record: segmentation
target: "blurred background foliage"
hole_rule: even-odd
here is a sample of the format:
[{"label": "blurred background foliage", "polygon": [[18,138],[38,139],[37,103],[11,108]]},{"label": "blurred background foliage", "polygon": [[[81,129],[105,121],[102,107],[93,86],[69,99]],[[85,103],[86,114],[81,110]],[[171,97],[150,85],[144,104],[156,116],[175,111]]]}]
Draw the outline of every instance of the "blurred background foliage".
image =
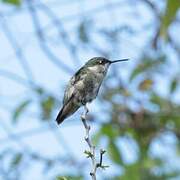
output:
[{"label": "blurred background foliage", "polygon": [[[42,31],[35,8],[36,6],[47,14],[52,20],[51,26],[57,26],[57,30],[63,42],[75,61],[79,59],[78,54],[83,52],[77,48],[82,48],[84,54],[89,51],[93,51],[95,55],[110,57],[114,57],[119,54],[120,45],[125,47],[129,42],[125,42],[120,37],[124,35],[129,38],[138,37],[138,35],[151,30],[150,35],[145,34],[142,36],[143,42],[137,38],[134,48],[137,53],[137,57],[129,57],[129,54],[123,53],[124,56],[131,59],[130,65],[123,64],[120,68],[124,65],[128,69],[121,74],[116,67],[111,69],[108,76],[105,81],[98,97],[100,114],[92,113],[90,119],[97,128],[93,135],[93,140],[97,147],[105,146],[107,153],[107,157],[104,161],[108,161],[110,168],[105,171],[99,172],[99,179],[130,180],[153,180],[180,179],[180,100],[179,96],[180,91],[179,87],[180,81],[180,41],[179,37],[180,29],[180,0],[155,1],[147,0],[141,0],[115,1],[108,4],[105,11],[112,11],[118,2],[125,3],[129,8],[129,12],[136,18],[138,9],[136,5],[145,6],[145,10],[150,12],[152,19],[144,26],[136,21],[136,25],[130,22],[126,24],[121,23],[116,25],[116,27],[102,28],[95,25],[96,18],[92,19],[86,15],[86,18],[79,16],[80,22],[75,30],[78,44],[73,44],[68,36],[70,32],[66,32],[61,23],[57,15],[45,4],[41,2],[37,3],[29,0],[1,0],[4,8],[11,8],[21,12],[21,8],[26,7],[28,12],[32,18],[34,28],[36,32],[35,36],[40,41],[39,45],[49,59],[53,61],[56,66],[59,66],[66,72],[72,75],[71,66],[65,66],[63,61],[58,60],[58,65],[56,57],[46,44],[48,35]],[[5,147],[1,150],[0,157],[0,172],[2,179],[22,179],[21,173],[25,170],[25,164],[32,166],[38,161],[42,163],[44,167],[44,171],[53,171],[54,168],[68,161],[67,170],[69,165],[74,167],[76,173],[52,173],[50,179],[67,180],[75,180],[88,179],[88,169],[85,169],[89,161],[85,159],[85,165],[73,160],[70,156],[49,158],[42,156],[40,152],[36,153],[30,151],[17,135],[11,133],[7,127],[5,128],[10,137],[25,147],[23,151]],[[33,90],[33,95],[21,100],[10,114],[11,123],[15,126],[23,120],[22,116],[33,103],[38,107],[38,116],[41,123],[47,123],[53,131],[54,127],[50,122],[55,120],[56,111],[60,104],[59,97],[42,87],[31,79],[29,89]],[[1,71],[1,75],[16,79],[20,83],[27,84],[23,79],[10,73],[6,73]],[[97,39],[102,39],[106,45],[104,48],[100,46]],[[145,42],[140,49],[135,47]],[[18,58],[22,59],[22,54],[20,51]],[[119,5],[119,11],[125,7]],[[2,19],[4,15],[2,11],[0,15]],[[96,8],[95,14],[101,9]],[[116,19],[121,18],[115,15]],[[137,30],[134,26],[138,26]]]}]

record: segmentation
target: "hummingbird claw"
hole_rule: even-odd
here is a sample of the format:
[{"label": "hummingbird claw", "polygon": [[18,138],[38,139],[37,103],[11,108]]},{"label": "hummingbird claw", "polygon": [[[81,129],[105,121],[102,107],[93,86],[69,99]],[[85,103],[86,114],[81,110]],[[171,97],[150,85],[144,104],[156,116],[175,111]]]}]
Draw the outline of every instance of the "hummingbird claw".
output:
[{"label": "hummingbird claw", "polygon": [[90,130],[90,126],[88,124],[87,129]]},{"label": "hummingbird claw", "polygon": [[84,138],[86,142],[88,140],[88,136],[86,136]]},{"label": "hummingbird claw", "polygon": [[81,114],[81,119],[86,120],[86,115],[84,113],[82,116]]}]

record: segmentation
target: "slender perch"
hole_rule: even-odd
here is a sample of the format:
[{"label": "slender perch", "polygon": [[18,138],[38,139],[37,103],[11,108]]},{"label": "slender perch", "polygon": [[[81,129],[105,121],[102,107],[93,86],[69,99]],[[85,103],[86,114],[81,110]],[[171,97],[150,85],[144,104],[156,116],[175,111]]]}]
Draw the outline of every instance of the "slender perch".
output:
[{"label": "slender perch", "polygon": [[96,172],[98,168],[105,168],[109,166],[103,166],[102,161],[103,163],[103,155],[106,151],[101,149],[100,152],[100,158],[98,164],[96,161],[95,147],[92,143],[91,139],[90,138],[90,125],[87,124],[87,115],[89,111],[86,105],[83,107],[85,107],[85,111],[83,115],[82,114],[81,119],[85,128],[86,132],[85,140],[87,143],[89,147],[89,151],[85,151],[85,154],[87,154],[87,157],[90,158],[91,158],[92,166],[92,168],[90,174],[92,178],[92,180],[96,180]]}]

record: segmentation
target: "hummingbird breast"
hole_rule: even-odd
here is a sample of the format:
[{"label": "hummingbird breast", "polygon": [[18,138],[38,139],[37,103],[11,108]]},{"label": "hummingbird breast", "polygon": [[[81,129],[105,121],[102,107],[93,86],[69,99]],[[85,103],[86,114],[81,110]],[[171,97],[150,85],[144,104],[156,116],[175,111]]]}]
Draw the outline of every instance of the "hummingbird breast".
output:
[{"label": "hummingbird breast", "polygon": [[98,71],[96,67],[93,69],[94,68],[89,68],[89,72],[88,70],[86,76],[83,80],[82,83],[84,87],[83,90],[85,92],[81,93],[83,94],[83,97],[82,98],[84,103],[89,102],[90,102],[94,99],[95,99],[99,91],[99,89],[105,76],[107,70],[106,69],[102,69]]},{"label": "hummingbird breast", "polygon": [[73,94],[74,98],[72,100],[79,106],[82,104],[87,104],[85,103],[90,102],[94,99],[95,99],[99,91],[99,89],[106,73],[107,72],[107,68],[96,66],[93,67],[85,68],[80,69],[79,72],[77,72],[75,76],[72,77],[66,89],[64,99],[63,104],[66,104]]}]

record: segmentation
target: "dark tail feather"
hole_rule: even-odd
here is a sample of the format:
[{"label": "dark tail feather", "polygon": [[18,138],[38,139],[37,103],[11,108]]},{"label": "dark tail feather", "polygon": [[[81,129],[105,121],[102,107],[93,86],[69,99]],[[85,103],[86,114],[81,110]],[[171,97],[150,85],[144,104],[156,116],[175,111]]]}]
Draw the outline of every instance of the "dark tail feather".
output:
[{"label": "dark tail feather", "polygon": [[63,113],[64,106],[60,111],[57,116],[56,121],[58,125],[63,122],[66,117]]},{"label": "dark tail feather", "polygon": [[56,119],[57,123],[59,124],[63,122],[64,120],[65,119],[71,115],[75,112],[77,111],[80,106],[73,102],[74,101],[70,101],[65,105],[64,105],[58,114],[57,118]]}]

